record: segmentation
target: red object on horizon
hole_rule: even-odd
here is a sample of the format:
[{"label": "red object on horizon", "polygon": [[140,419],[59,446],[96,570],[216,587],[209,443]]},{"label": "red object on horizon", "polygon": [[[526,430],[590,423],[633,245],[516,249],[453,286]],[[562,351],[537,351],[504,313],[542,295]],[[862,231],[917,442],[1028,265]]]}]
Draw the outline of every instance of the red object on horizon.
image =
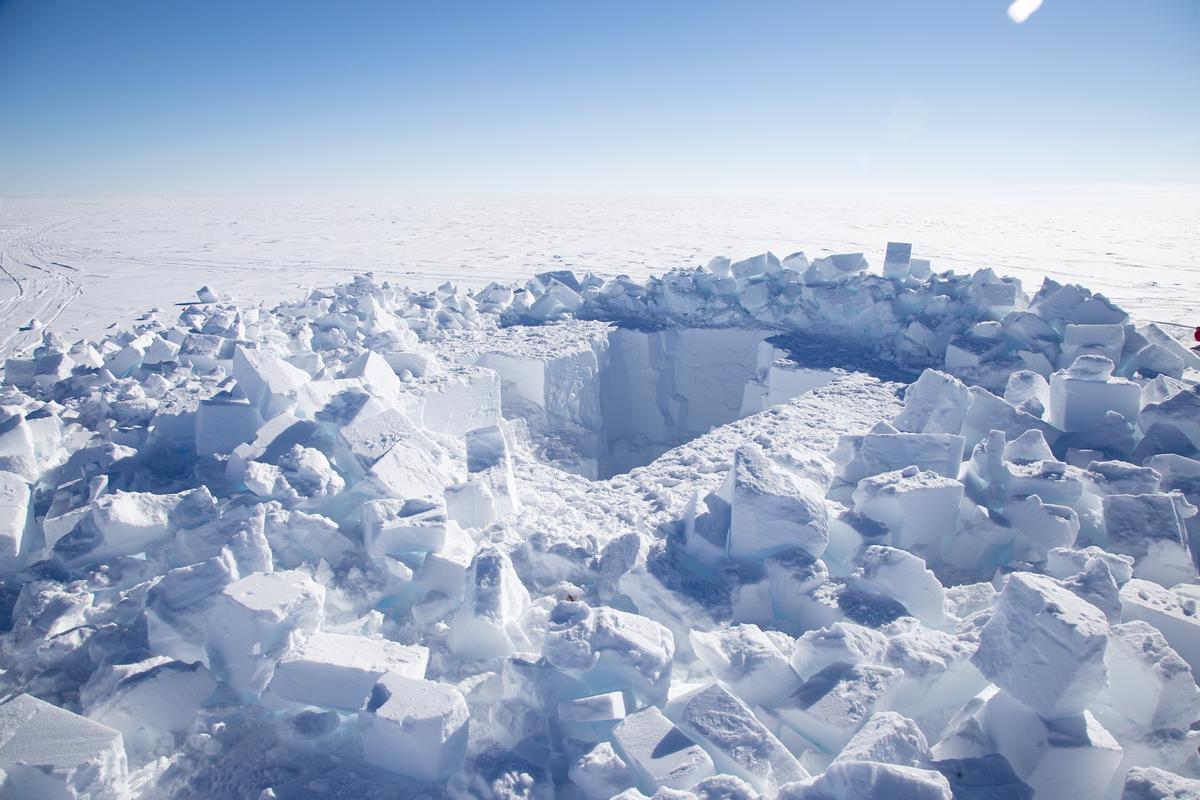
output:
[{"label": "red object on horizon", "polygon": [[1194,335],[1194,339],[1198,342],[1200,342],[1200,326],[1195,327]]}]

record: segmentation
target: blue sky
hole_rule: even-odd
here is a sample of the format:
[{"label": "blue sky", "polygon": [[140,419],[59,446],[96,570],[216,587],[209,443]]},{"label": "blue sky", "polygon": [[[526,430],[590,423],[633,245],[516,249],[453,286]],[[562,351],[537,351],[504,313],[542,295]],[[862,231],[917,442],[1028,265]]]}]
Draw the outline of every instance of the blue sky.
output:
[{"label": "blue sky", "polygon": [[1007,18],[1007,0],[918,0],[793,2],[498,2],[310,2],[306,0],[0,0],[0,193],[8,195],[106,195],[495,193],[804,195],[839,188],[998,191],[1017,185],[1200,185],[1200,3],[1193,0],[1050,0],[1020,26]]}]

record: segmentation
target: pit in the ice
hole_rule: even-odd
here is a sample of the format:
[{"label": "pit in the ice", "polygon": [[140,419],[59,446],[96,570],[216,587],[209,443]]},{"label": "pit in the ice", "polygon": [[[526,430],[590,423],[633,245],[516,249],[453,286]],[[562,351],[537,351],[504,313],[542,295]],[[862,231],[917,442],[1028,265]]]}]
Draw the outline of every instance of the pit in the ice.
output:
[{"label": "pit in the ice", "polygon": [[486,341],[474,341],[473,363],[495,370],[500,377],[502,414],[509,419],[523,419],[540,455],[561,468],[594,479],[606,479],[649,463],[664,453],[718,427],[828,383],[835,375],[836,349],[803,347],[793,339],[765,329],[672,328],[646,331],[597,322],[575,321],[542,326],[515,326],[491,332]]}]

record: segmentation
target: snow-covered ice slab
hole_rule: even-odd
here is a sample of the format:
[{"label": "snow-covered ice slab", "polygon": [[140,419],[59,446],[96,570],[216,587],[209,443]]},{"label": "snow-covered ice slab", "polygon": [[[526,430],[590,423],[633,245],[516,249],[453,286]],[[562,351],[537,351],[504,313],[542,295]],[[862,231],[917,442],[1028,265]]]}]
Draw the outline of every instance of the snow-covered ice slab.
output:
[{"label": "snow-covered ice slab", "polygon": [[903,672],[889,667],[869,665],[857,665],[841,662],[822,669],[806,681],[797,692],[776,710],[783,721],[830,754],[837,754],[874,712],[887,710]]},{"label": "snow-covered ice slab", "polygon": [[217,688],[217,682],[202,663],[188,664],[161,656],[156,656],[136,664],[110,666],[97,671],[81,691],[81,702],[88,718],[120,731],[127,749],[151,752],[164,736],[168,737],[187,731],[197,713]]},{"label": "snow-covered ice slab", "polygon": [[809,774],[786,748],[755,716],[749,707],[719,684],[714,683],[674,702],[683,705],[677,716],[680,727],[708,751],[718,771],[740,777],[762,792],[770,792],[787,783],[808,778]]},{"label": "snow-covered ice slab", "polygon": [[220,592],[209,616],[207,630],[208,661],[215,675],[237,691],[256,696],[270,682],[276,663],[290,643],[306,638],[318,629],[323,617],[324,588],[300,571],[282,571],[274,573],[256,573],[231,584]]},{"label": "snow-covered ice slab", "polygon": [[437,781],[459,767],[465,753],[469,728],[469,711],[462,695],[450,686],[390,672],[382,676],[372,689],[357,718],[364,756],[367,762],[382,769],[425,781]]},{"label": "snow-covered ice slab", "polygon": [[641,788],[652,792],[661,787],[672,789],[687,789],[716,772],[713,761],[705,751],[676,726],[654,706],[628,716],[617,725],[613,732],[614,742],[635,775]]},{"label": "snow-covered ice slab", "polygon": [[981,631],[979,648],[971,659],[984,675],[1038,713],[1051,718],[1084,711],[1108,680],[1104,656],[1108,638],[1108,624],[1099,609],[1056,584],[1051,578],[1024,573],[1015,573],[1010,576],[998,600],[995,613]]},{"label": "snow-covered ice slab", "polygon": [[21,694],[0,704],[0,768],[6,773],[0,792],[10,797],[89,797],[98,800],[121,800],[128,796],[126,756],[121,735],[118,731],[25,694]]},{"label": "snow-covered ice slab", "polygon": [[298,647],[284,655],[277,664],[267,691],[275,697],[296,703],[346,711],[356,711],[361,708],[375,683],[387,672],[410,678],[424,678],[428,660],[428,649],[423,646],[404,645],[386,640],[343,634],[319,632],[310,636]]}]

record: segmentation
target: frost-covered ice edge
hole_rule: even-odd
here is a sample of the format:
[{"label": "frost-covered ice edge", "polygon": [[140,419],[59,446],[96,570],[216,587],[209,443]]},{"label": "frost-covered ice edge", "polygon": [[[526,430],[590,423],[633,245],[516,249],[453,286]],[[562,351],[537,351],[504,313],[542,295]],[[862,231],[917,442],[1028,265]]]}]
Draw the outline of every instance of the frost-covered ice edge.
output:
[{"label": "frost-covered ice edge", "polygon": [[1047,280],[1031,299],[1014,278],[940,273],[895,243],[874,275],[862,254],[724,259],[644,281],[549,271],[522,285],[412,292],[367,277],[272,308],[243,306],[208,286],[178,316],[68,346],[49,331],[32,354],[5,362],[0,449],[0,571],[4,575],[0,755],[4,797],[345,797],[1012,798],[1185,797],[1200,793],[1197,584],[1200,484],[1200,359],[1157,326],[1137,324],[1100,294]]}]

